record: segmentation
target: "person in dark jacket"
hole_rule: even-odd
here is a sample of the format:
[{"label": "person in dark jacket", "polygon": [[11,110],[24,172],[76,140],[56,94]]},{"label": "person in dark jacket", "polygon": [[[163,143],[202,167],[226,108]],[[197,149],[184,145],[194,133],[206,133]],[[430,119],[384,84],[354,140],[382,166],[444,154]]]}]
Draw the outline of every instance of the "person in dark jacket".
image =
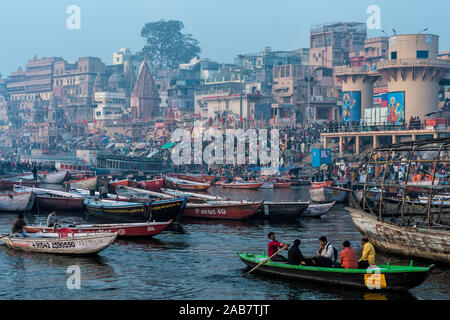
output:
[{"label": "person in dark jacket", "polygon": [[28,233],[23,229],[26,225],[24,217],[24,215],[20,213],[17,219],[13,221],[12,228],[12,232],[15,236],[28,237],[29,237]]},{"label": "person in dark jacket", "polygon": [[297,239],[297,240],[294,241],[293,245],[288,251],[288,264],[293,265],[300,265],[305,259],[299,247],[301,243],[301,241]]}]

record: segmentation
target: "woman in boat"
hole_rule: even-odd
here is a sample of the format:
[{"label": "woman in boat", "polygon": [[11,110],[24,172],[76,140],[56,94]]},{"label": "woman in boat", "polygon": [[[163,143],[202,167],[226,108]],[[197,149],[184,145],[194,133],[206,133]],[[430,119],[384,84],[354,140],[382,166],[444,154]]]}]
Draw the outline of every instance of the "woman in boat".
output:
[{"label": "woman in boat", "polygon": [[344,248],[340,253],[339,263],[342,268],[349,269],[357,269],[358,267],[358,261],[357,256],[353,249],[351,248],[350,243],[349,241],[344,241],[343,246]]},{"label": "woman in boat", "polygon": [[361,244],[362,243],[364,247],[363,251],[362,256],[358,262],[358,269],[366,269],[371,265],[375,265],[375,261],[376,253],[374,247],[369,241],[367,237],[363,237],[361,240]]},{"label": "woman in boat", "polygon": [[[268,246],[268,257],[270,257],[276,253],[279,249],[283,247],[287,248],[288,246],[289,245],[276,241],[275,234],[276,233],[271,232],[267,235],[270,240]],[[274,262],[287,262],[288,260],[283,256],[279,254],[278,254],[270,259]]]}]

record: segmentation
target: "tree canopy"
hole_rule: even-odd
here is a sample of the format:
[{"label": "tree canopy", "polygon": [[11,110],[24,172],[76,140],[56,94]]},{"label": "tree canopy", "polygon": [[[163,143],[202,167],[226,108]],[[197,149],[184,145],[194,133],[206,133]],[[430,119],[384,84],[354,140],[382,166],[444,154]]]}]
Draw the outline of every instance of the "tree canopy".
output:
[{"label": "tree canopy", "polygon": [[184,29],[184,25],[181,21],[171,20],[168,21],[160,20],[161,21],[146,23],[141,32],[141,36],[146,39],[146,44],[140,53],[142,57],[146,55],[153,70],[158,71],[165,69],[170,69],[177,68],[180,63],[187,63],[193,58],[199,55],[201,51],[198,41],[193,38],[191,34],[184,34],[180,31]]}]

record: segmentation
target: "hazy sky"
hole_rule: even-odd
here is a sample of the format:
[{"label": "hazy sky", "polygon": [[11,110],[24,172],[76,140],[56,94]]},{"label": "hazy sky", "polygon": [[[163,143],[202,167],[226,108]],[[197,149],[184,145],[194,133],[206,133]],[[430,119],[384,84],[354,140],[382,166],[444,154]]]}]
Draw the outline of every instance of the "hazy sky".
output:
[{"label": "hazy sky", "polygon": [[[440,35],[440,50],[450,50],[450,37],[448,25],[449,0],[287,0],[16,0],[12,1],[0,0],[0,72],[5,76],[19,67],[24,67],[27,61],[34,56],[60,56],[72,62],[81,56],[98,56],[107,64],[112,64],[112,53],[125,46],[137,52],[145,44],[140,35],[141,28],[147,22],[175,19],[183,22],[185,26],[184,32],[192,34],[200,43],[202,50],[201,56],[222,62],[233,62],[234,57],[239,53],[259,52],[269,45],[274,50],[291,50],[309,46],[309,30],[311,25],[319,23],[348,21],[365,22],[369,16],[366,12],[368,5],[378,5],[381,10],[381,26],[390,36],[394,27],[398,33],[416,33],[428,27],[430,33]],[[78,5],[81,9],[81,30],[69,30],[65,24],[69,16],[66,12],[68,5]],[[378,30],[368,30],[369,37],[384,35]]]}]

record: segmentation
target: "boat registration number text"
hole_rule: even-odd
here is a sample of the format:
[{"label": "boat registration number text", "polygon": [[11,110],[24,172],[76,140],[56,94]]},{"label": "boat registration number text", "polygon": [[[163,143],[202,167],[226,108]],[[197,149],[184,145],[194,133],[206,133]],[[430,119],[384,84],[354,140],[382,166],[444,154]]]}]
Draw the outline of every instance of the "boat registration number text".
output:
[{"label": "boat registration number text", "polygon": [[75,242],[58,242],[46,243],[36,242],[38,243],[33,243],[32,246],[33,248],[44,249],[53,249],[68,248],[72,248],[76,247]]}]

